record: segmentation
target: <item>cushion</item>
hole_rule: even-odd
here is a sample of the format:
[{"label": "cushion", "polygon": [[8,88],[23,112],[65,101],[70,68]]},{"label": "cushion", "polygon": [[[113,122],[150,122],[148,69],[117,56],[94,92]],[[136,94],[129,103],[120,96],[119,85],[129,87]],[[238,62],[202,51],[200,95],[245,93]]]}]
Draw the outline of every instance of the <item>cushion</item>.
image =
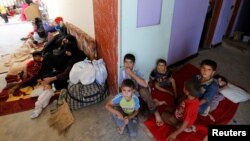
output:
[{"label": "cushion", "polygon": [[68,33],[76,37],[78,45],[78,46],[80,49],[80,50],[84,51],[84,52],[87,56],[89,60],[92,60],[97,58],[96,43],[94,39],[95,38],[93,38],[79,28],[72,24],[68,22],[66,22],[65,25],[67,28]]},{"label": "cushion", "polygon": [[250,98],[250,94],[246,92],[246,91],[242,89],[237,86],[234,85],[230,83],[229,82],[228,87],[225,88],[220,91],[220,93],[224,95],[224,96],[230,100],[235,103],[243,102],[249,100]]}]

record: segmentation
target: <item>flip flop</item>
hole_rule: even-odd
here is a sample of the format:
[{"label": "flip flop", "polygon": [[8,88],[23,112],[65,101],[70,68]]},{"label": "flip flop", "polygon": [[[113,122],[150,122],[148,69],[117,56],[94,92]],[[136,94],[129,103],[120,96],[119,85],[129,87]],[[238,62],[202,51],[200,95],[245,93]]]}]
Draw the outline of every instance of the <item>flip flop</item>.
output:
[{"label": "flip flop", "polygon": [[29,39],[24,37],[19,40],[23,40],[22,41]]},{"label": "flip flop", "polygon": [[59,96],[58,101],[58,103],[56,104],[61,105],[65,102],[67,94],[67,89],[62,89]]},{"label": "flip flop", "polygon": [[58,107],[57,102],[59,101],[55,100],[51,103],[50,112],[51,114],[56,112]]}]

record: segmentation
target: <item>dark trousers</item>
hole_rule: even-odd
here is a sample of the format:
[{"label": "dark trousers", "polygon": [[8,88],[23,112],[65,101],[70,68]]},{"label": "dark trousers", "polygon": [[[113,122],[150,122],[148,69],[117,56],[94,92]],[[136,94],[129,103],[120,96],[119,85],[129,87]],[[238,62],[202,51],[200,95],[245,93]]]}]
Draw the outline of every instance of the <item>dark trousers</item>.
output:
[{"label": "dark trousers", "polygon": [[7,14],[0,14],[0,15],[2,18],[3,20],[4,18],[5,23],[8,23],[8,19]]}]

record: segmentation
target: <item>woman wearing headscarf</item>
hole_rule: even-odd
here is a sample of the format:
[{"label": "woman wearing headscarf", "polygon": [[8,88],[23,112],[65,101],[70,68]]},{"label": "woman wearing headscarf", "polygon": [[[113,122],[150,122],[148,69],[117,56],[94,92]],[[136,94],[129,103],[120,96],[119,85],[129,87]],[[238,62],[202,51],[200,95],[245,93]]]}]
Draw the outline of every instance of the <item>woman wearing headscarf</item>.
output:
[{"label": "woman wearing headscarf", "polygon": [[67,42],[65,46],[65,50],[64,52],[66,56],[65,58],[61,58],[62,60],[55,59],[53,56],[47,57],[49,58],[44,58],[40,75],[42,79],[42,84],[47,84],[54,83],[55,86],[57,90],[64,89],[62,88],[67,88],[68,83],[67,82],[69,78],[69,73],[71,69],[76,62],[82,61],[86,58],[86,54],[83,51],[79,50],[76,44],[71,42]]}]

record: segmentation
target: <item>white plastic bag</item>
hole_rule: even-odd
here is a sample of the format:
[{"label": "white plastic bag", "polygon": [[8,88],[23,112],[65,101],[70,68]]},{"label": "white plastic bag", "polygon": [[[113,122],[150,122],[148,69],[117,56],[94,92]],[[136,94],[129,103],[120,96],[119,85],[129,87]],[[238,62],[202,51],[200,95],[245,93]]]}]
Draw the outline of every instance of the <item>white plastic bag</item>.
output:
[{"label": "white plastic bag", "polygon": [[98,59],[100,60],[93,60],[92,62],[95,69],[95,74],[96,82],[101,85],[104,84],[107,78],[107,70],[105,65],[105,61],[104,63],[103,59]]},{"label": "white plastic bag", "polygon": [[93,83],[95,80],[95,69],[92,64],[91,64],[89,60],[83,60],[85,61],[81,61],[74,64],[70,72],[69,77],[70,82],[74,83],[72,84],[76,84],[80,81],[83,85],[87,85]]}]

